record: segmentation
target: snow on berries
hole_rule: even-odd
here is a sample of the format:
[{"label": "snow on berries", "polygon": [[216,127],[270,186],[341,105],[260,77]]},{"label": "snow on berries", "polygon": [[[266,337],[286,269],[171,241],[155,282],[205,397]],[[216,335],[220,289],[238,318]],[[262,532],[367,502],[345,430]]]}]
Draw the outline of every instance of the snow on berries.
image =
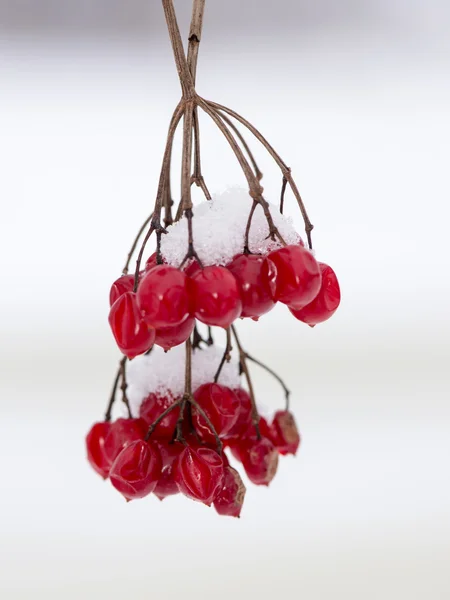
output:
[{"label": "snow on berries", "polygon": [[[167,0],[165,13],[182,89],[182,98],[176,108],[170,124],[154,207],[134,241],[121,274],[110,284],[108,320],[114,340],[122,355],[103,421],[95,422],[86,437],[87,459],[96,473],[109,482],[128,502],[154,495],[160,502],[177,494],[215,509],[219,515],[240,517],[246,493],[245,480],[257,486],[269,486],[276,477],[280,457],[296,455],[301,441],[295,418],[289,407],[289,389],[273,370],[247,352],[240,340],[238,325],[242,319],[252,319],[262,326],[277,303],[285,305],[294,327],[298,321],[311,327],[328,320],[340,305],[340,289],[336,274],[328,264],[318,261],[312,249],[312,226],[290,169],[260,132],[237,112],[200,97],[194,90],[196,61],[188,65],[171,0]],[[229,143],[247,181],[248,189],[233,188],[211,198],[202,169],[200,146],[200,115],[211,119]],[[234,121],[255,136],[272,157],[282,176],[281,194],[276,204],[265,199],[261,173],[250,148]],[[275,406],[267,419],[259,414],[258,401],[261,390],[253,379],[252,362],[269,372],[281,385],[286,404]],[[180,194],[171,188],[172,151],[178,123],[184,122]],[[296,200],[304,222],[306,236],[303,241],[290,218],[284,214],[285,198],[288,188]],[[192,30],[201,32],[204,0],[194,0]],[[191,189],[196,183],[207,200],[193,204]],[[196,56],[200,35],[190,39],[188,53]],[[225,348],[217,345],[216,340],[226,336]],[[122,412],[113,418],[120,397]],[[135,251],[138,257],[131,273],[130,266]],[[148,254],[148,241],[155,242]]]}]

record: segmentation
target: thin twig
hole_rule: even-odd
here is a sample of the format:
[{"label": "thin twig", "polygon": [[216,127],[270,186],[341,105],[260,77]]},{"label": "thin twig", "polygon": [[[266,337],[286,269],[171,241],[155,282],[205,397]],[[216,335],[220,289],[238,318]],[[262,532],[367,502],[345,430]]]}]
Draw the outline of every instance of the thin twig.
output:
[{"label": "thin twig", "polygon": [[244,254],[251,254],[251,252],[249,246],[249,237],[251,226],[252,219],[258,203],[254,200],[252,206],[247,222],[244,239]]},{"label": "thin twig", "polygon": [[211,107],[219,111],[226,113],[234,118],[243,125],[261,142],[280,168],[283,174],[287,180],[298,203],[304,222],[309,247],[312,249],[311,233],[313,229],[313,225],[309,219],[305,206],[296,184],[292,176],[290,169],[263,135],[248,121],[243,117],[231,109],[217,103],[208,101],[207,104]]},{"label": "thin twig", "polygon": [[145,221],[142,225],[138,233],[135,238],[130,250],[127,256],[127,259],[123,269],[122,270],[122,274],[127,275],[128,273],[130,262],[133,255],[137,246],[138,242],[144,231],[150,222],[153,216],[153,212]]},{"label": "thin twig", "polygon": [[238,138],[243,146],[252,164],[255,172],[255,176],[257,177],[258,181],[261,181],[263,177],[263,174],[260,169],[252,152],[243,135],[233,122],[224,114],[221,114],[221,117],[226,124],[233,130],[235,134]]},{"label": "thin twig", "polygon": [[169,406],[150,426],[145,438],[145,441],[148,441],[154,431],[161,421],[176,408],[180,406],[182,401],[178,400]]},{"label": "thin twig", "polygon": [[223,446],[219,436],[214,426],[209,418],[203,409],[196,401],[191,394],[187,398],[187,400],[195,409],[204,420],[209,428],[214,437],[216,441],[218,454],[221,454]]},{"label": "thin twig", "polygon": [[187,56],[187,62],[189,70],[191,74],[193,84],[195,87],[197,65],[199,49],[202,34],[205,0],[194,0],[193,5],[192,16],[189,35],[189,40]]},{"label": "thin twig", "polygon": [[226,328],[226,345],[221,361],[214,377],[214,382],[217,383],[225,363],[231,361],[231,353],[232,349],[230,328]]},{"label": "thin twig", "polygon": [[256,404],[254,390],[250,374],[246,360],[246,353],[243,348],[240,342],[235,325],[231,325],[231,329],[234,336],[239,353],[241,369],[245,376],[249,390],[250,400],[251,398],[252,414],[252,422],[255,428],[258,439],[261,439],[261,435],[259,425],[259,415]]},{"label": "thin twig", "polygon": [[279,382],[282,387],[285,394],[286,406],[286,410],[289,410],[290,400],[290,396],[291,392],[290,391],[280,376],[276,372],[266,365],[252,356],[245,352],[246,359],[256,364],[265,370],[269,373]]},{"label": "thin twig", "polygon": [[122,393],[122,401],[125,405],[130,419],[133,419],[129,402],[126,391],[128,386],[126,376],[126,364],[127,358],[125,357],[121,360],[120,364],[121,386],[120,386]]},{"label": "thin twig", "polygon": [[284,209],[284,205],[285,195],[287,184],[288,182],[285,176],[286,175],[283,175],[281,192],[280,199],[280,213],[283,214]]},{"label": "thin twig", "polygon": [[112,389],[107,408],[105,413],[104,420],[108,422],[111,420],[112,413],[112,409],[116,398],[116,394],[118,386],[122,371],[122,362],[126,361],[126,357],[123,357],[120,362],[117,370],[115,378],[113,384]]}]

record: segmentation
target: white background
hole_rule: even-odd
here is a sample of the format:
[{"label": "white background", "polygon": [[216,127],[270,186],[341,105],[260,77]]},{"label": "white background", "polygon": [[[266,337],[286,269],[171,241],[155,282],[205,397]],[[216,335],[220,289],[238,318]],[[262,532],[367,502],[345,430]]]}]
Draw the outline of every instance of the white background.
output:
[{"label": "white background", "polygon": [[[281,306],[257,323],[240,326],[248,350],[277,369],[289,383],[304,443],[297,459],[285,458],[270,489],[249,488],[241,520],[220,518],[210,509],[177,496],[160,504],[156,497],[128,504],[89,469],[84,456],[84,434],[103,413],[118,357],[107,323],[109,283],[118,276],[134,233],[152,208],[168,120],[180,94],[160,11],[151,25],[160,35],[101,33],[56,30],[51,5],[47,12],[54,29],[20,29],[20,20],[34,23],[25,12],[4,25],[0,45],[0,166],[2,290],[1,296],[0,545],[0,591],[5,599],[192,598],[302,597],[306,600],[442,600],[449,598],[450,519],[449,362],[449,217],[450,60],[447,36],[449,16],[443,2],[383,3],[365,15],[350,1],[339,18],[322,10],[297,23],[291,5],[286,17],[273,3],[264,2],[259,26],[258,12],[246,13],[235,31],[221,22],[217,4],[207,9],[197,88],[203,96],[231,106],[252,120],[266,134],[292,168],[310,212],[318,258],[330,263],[340,276],[343,304],[332,321],[312,330],[293,320]],[[212,192],[244,181],[225,142],[203,118],[204,172]],[[279,407],[283,398],[277,385],[259,371],[254,371],[258,397],[263,407]],[[278,198],[281,175],[258,148],[268,200]],[[289,211],[302,226],[293,198],[289,196]],[[188,6],[182,6],[182,25],[188,21]]]}]

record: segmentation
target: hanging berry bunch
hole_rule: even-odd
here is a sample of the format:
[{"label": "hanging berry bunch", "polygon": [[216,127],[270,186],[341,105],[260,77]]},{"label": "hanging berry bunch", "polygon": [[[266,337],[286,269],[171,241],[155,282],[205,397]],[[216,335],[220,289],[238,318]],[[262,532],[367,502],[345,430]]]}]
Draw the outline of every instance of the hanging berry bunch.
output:
[{"label": "hanging berry bunch", "polygon": [[[205,0],[194,0],[187,58],[184,52],[172,0],[162,0],[183,94],[170,123],[154,209],[133,243],[122,274],[111,286],[109,324],[122,355],[104,421],[94,424],[86,438],[88,458],[91,466],[129,501],[154,493],[160,500],[178,493],[211,506],[221,515],[240,516],[246,488],[239,473],[229,462],[230,455],[241,464],[249,481],[257,485],[269,485],[276,473],[279,455],[296,454],[301,439],[289,406],[289,391],[277,373],[245,352],[236,329],[237,319],[259,320],[278,303],[286,305],[294,318],[312,327],[332,317],[340,302],[339,284],[333,269],[313,256],[311,234],[313,228],[289,168],[256,128],[233,110],[199,97],[194,87]],[[232,190],[212,200],[201,170],[199,110],[212,119],[227,140],[245,175],[249,191]],[[261,184],[261,172],[236,122],[240,123],[262,143],[282,172],[282,189],[278,207],[266,201]],[[258,413],[249,367],[252,362],[267,370],[282,384],[287,406],[266,419]],[[183,117],[181,197],[174,215],[171,187],[171,157],[175,132]],[[289,185],[296,199],[305,223],[307,247],[284,214],[285,191]],[[120,386],[126,415],[112,421],[112,409]],[[207,200],[193,208],[191,185],[200,187]],[[221,351],[214,343],[214,328],[225,330],[226,346]],[[156,251],[144,262],[145,249],[152,234],[156,239]],[[145,231],[133,274],[128,274],[129,264]]]}]

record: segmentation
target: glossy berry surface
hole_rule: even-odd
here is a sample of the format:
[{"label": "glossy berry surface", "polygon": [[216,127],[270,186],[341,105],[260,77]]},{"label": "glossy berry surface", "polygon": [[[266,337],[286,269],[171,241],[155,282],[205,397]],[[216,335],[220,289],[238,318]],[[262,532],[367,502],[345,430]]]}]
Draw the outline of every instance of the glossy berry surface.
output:
[{"label": "glossy berry surface", "polygon": [[222,459],[214,450],[204,447],[196,449],[187,445],[174,463],[174,479],[181,493],[194,500],[202,502],[210,507],[222,487],[224,476],[224,467]]},{"label": "glossy berry surface", "polygon": [[[154,423],[167,408],[175,402],[174,398],[170,394],[165,395],[150,393],[143,401],[140,407],[140,416],[149,427]],[[172,439],[179,414],[179,408],[175,408],[159,423],[155,429],[153,434],[155,438],[168,441]]]},{"label": "glossy berry surface", "polygon": [[305,248],[299,245],[289,245],[272,252],[267,256],[275,265],[277,271],[276,282],[275,299],[296,309],[302,308],[308,304],[316,297],[319,292],[321,284],[321,274],[319,266],[313,255]]},{"label": "glossy berry surface", "polygon": [[88,461],[96,472],[105,479],[108,477],[110,465],[108,458],[106,457],[104,447],[105,439],[111,428],[111,422],[102,421],[94,424],[86,436],[86,446]]},{"label": "glossy berry surface", "polygon": [[289,454],[296,455],[300,443],[300,437],[294,417],[290,411],[277,411],[274,416],[270,429],[270,439],[277,449],[280,454],[285,455]]},{"label": "glossy berry surface", "polygon": [[112,306],[116,300],[126,292],[132,292],[134,287],[134,275],[129,274],[122,276],[115,281],[112,285],[110,290],[110,294],[109,298],[110,306]]},{"label": "glossy berry surface", "polygon": [[192,305],[195,317],[202,322],[211,326],[219,326],[225,328],[229,327],[240,315],[242,310],[242,304],[238,284],[235,278],[228,269],[218,266],[209,266],[196,273],[192,279]]},{"label": "glossy berry surface", "polygon": [[233,389],[233,391],[238,400],[239,406],[237,413],[237,418],[235,423],[228,432],[225,438],[243,438],[252,424],[252,408],[250,395],[242,388]]},{"label": "glossy berry surface", "polygon": [[238,447],[238,454],[244,468],[249,479],[255,484],[268,486],[274,477],[276,473],[278,465],[278,452],[274,445],[269,439],[263,437],[259,440],[249,440]]},{"label": "glossy berry surface", "polygon": [[238,282],[242,304],[242,308],[241,317],[248,317],[256,319],[268,312],[274,307],[275,303],[273,298],[276,287],[276,278],[277,272],[274,263],[270,260],[262,256],[241,254],[235,257],[234,259],[227,267]]},{"label": "glossy berry surface", "polygon": [[[198,404],[204,411],[210,420],[218,435],[222,437],[229,433],[236,422],[238,417],[240,406],[239,400],[235,393],[229,388],[216,383],[208,383],[199,387],[194,394],[194,398]],[[192,418],[194,427],[201,438],[206,442],[211,444],[215,444],[215,438],[209,426],[202,415],[193,406],[192,413]]]},{"label": "glossy berry surface", "polygon": [[157,266],[157,254],[155,251],[147,260],[145,264],[145,271],[147,272],[154,267]]},{"label": "glossy berry surface", "polygon": [[104,450],[105,456],[110,465],[114,462],[120,452],[129,444],[137,440],[143,440],[146,434],[148,429],[144,420],[140,419],[130,419],[120,418],[110,424],[110,429],[104,440]]},{"label": "glossy berry surface", "polygon": [[185,342],[191,334],[195,325],[195,319],[192,317],[188,317],[184,322],[179,325],[170,327],[162,328],[156,330],[155,344],[167,351]]},{"label": "glossy berry surface", "polygon": [[298,310],[291,308],[289,309],[295,318],[311,326],[312,327],[329,319],[336,311],[339,306],[341,297],[340,288],[336,274],[330,266],[319,262],[319,266],[322,274],[322,280],[320,289],[314,300],[302,308]]},{"label": "glossy berry surface", "polygon": [[156,486],[154,490],[154,494],[161,500],[162,500],[169,496],[174,495],[179,493],[179,490],[173,476],[173,466],[169,466],[164,468]]},{"label": "glossy berry surface", "polygon": [[218,493],[214,502],[214,507],[220,515],[239,517],[241,512],[245,496],[246,490],[245,486],[238,472],[233,468],[229,466],[226,466],[224,472],[224,477],[222,487]]},{"label": "glossy berry surface", "polygon": [[155,330],[147,326],[142,319],[136,303],[136,295],[132,292],[126,292],[119,297],[110,309],[109,318],[109,323],[117,344],[122,353],[131,359],[149,350],[153,345],[155,338]]},{"label": "glossy berry surface", "polygon": [[117,457],[110,470],[110,479],[112,484],[127,500],[131,500],[141,498],[153,492],[161,475],[162,469],[162,461],[158,446],[150,441],[137,440],[131,443],[123,449]]},{"label": "glossy berry surface", "polygon": [[137,294],[137,303],[145,321],[149,325],[157,329],[179,325],[189,317],[190,307],[187,285],[188,278],[183,272],[173,267],[164,265],[157,265],[147,272],[140,282]]}]

